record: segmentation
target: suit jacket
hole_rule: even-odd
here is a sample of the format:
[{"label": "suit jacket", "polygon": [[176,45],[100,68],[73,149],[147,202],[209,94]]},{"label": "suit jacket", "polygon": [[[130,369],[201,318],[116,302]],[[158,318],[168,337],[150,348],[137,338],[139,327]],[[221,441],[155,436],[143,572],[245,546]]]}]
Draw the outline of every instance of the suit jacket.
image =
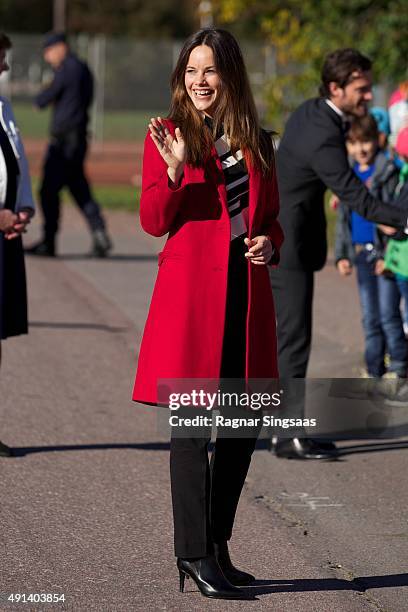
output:
[{"label": "suit jacket", "polygon": [[371,194],[350,168],[347,156],[342,118],[331,108],[322,97],[305,101],[289,118],[277,154],[278,181],[281,207],[279,219],[285,235],[285,242],[282,248],[280,267],[292,269],[319,270],[324,266],[327,254],[326,221],[324,206],[324,195],[327,188],[337,195],[345,204],[369,220],[402,228],[406,226],[408,213],[407,207],[388,206]]},{"label": "suit jacket", "polygon": [[[166,164],[148,134],[144,147],[142,190],[140,206],[140,218],[143,229],[154,237],[169,234],[163,250],[159,255],[159,269],[140,350],[133,400],[153,404],[158,402],[158,381],[165,379],[217,379],[220,373],[226,306],[228,267],[231,238],[230,220],[224,176],[221,163],[214,147],[211,157],[202,167],[185,166],[183,177],[179,187],[172,189],[169,185]],[[274,378],[278,376],[274,306],[267,266],[253,265],[248,260],[248,310],[246,336],[246,375],[250,378]],[[275,263],[279,257],[279,251],[283,238],[280,226],[276,219],[279,209],[278,193],[275,175],[267,180],[256,169],[249,167],[249,237],[264,234],[269,235],[275,248]],[[169,131],[174,132],[174,124],[168,120]]]}]

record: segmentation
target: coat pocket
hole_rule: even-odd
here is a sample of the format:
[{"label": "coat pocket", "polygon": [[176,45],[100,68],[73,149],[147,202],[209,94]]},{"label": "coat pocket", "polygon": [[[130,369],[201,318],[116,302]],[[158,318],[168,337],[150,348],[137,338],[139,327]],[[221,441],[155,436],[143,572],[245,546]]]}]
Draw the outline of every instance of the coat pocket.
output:
[{"label": "coat pocket", "polygon": [[181,255],[170,251],[166,251],[164,250],[158,254],[158,266],[162,266],[160,265],[167,259],[178,260],[183,259]]}]

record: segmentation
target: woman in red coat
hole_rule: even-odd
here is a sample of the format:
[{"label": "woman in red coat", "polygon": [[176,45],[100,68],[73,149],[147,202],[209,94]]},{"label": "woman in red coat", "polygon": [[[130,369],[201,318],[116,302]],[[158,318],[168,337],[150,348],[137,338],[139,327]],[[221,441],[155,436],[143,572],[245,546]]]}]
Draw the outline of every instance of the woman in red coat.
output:
[{"label": "woman in red coat", "polygon": [[[162,403],[158,393],[158,382],[163,379],[222,379],[273,378],[278,377],[274,305],[267,267],[278,262],[283,235],[277,219],[279,207],[272,140],[260,127],[241,51],[233,35],[218,29],[203,29],[190,37],[183,47],[171,80],[172,100],[168,119],[152,118],[145,143],[140,218],[144,230],[155,236],[169,235],[166,244],[159,256],[159,270],[140,351],[133,397],[135,401],[153,404]],[[204,596],[222,598],[243,598],[244,592],[236,586],[248,584],[254,577],[233,567],[229,556],[227,542],[230,538],[236,509],[256,441],[257,432],[250,438],[217,438],[210,469],[207,450],[210,437],[179,437],[172,432],[170,459],[176,554],[182,590],[185,576],[193,578]]]}]

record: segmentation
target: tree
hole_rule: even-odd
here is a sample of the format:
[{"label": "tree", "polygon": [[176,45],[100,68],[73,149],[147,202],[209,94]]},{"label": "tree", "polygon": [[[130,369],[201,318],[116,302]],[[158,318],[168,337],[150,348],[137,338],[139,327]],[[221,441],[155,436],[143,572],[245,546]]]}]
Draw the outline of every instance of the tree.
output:
[{"label": "tree", "polygon": [[1,29],[7,32],[44,32],[49,31],[52,27],[52,1],[42,2],[38,2],[38,0],[0,0],[0,17]]},{"label": "tree", "polygon": [[[67,31],[73,34],[85,32],[91,34],[121,35],[162,38],[166,37],[185,38],[196,26],[196,4],[190,0],[68,0],[66,3]],[[53,0],[0,0],[0,20],[2,29],[10,32],[45,33],[53,28]]]},{"label": "tree", "polygon": [[68,31],[77,32],[96,33],[120,35],[133,35],[141,37],[168,37],[183,38],[189,34],[194,26],[194,4],[188,0],[95,0],[91,2],[87,0],[71,0],[68,4]]},{"label": "tree", "polygon": [[257,37],[261,33],[265,41],[270,43],[276,49],[276,74],[268,85],[267,92],[269,120],[280,122],[300,100],[315,93],[320,79],[321,64],[326,53],[341,47],[356,47],[374,60],[374,77],[384,80],[397,82],[407,77],[408,39],[406,35],[408,27],[408,13],[405,0],[275,0],[213,0],[218,23],[232,26],[247,19],[252,24],[253,32]]}]

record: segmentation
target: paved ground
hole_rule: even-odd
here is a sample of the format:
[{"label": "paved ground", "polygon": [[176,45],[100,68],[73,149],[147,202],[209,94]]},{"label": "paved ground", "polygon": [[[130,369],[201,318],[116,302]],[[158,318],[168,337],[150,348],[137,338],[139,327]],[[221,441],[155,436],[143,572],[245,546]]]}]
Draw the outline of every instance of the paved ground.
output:
[{"label": "paved ground", "polygon": [[[4,367],[1,378],[0,439],[14,446],[16,458],[0,460],[0,593],[65,593],[65,604],[7,604],[3,594],[0,610],[156,611],[163,610],[275,610],[281,612],[401,612],[408,609],[406,460],[408,444],[405,440],[343,442],[343,460],[331,463],[282,461],[272,457],[263,444],[257,449],[241,501],[231,550],[236,563],[254,572],[260,579],[252,589],[258,600],[250,603],[206,601],[190,583],[185,594],[179,594],[173,553],[168,473],[168,441],[158,433],[155,410],[130,402],[138,346],[157,267],[156,256],[161,242],[141,235],[134,217],[121,212],[109,216],[117,248],[109,261],[93,261],[82,257],[90,245],[81,220],[73,209],[66,210],[61,248],[62,256],[57,260],[28,260],[31,332],[28,337],[12,339],[4,344]],[[330,266],[318,276],[315,336],[310,374],[314,376],[354,376],[362,364],[356,293],[353,280],[340,281]]]}]

